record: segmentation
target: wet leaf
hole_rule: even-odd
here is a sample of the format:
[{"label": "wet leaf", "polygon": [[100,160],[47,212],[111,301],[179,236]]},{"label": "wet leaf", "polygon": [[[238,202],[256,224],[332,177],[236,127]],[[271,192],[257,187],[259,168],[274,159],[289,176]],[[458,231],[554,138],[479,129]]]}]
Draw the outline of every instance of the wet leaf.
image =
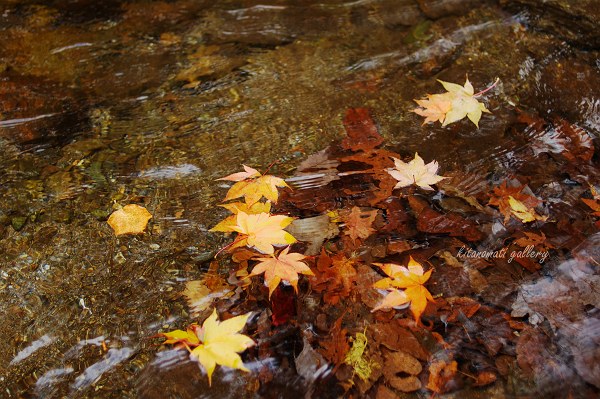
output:
[{"label": "wet leaf", "polygon": [[229,180],[237,182],[231,187],[227,193],[224,201],[227,201],[243,197],[247,205],[251,206],[263,198],[274,203],[278,201],[279,195],[278,188],[289,187],[282,178],[277,177],[270,175],[261,175],[257,170],[248,167],[244,165],[245,171],[232,174],[219,180]]},{"label": "wet leaf", "polygon": [[265,284],[269,289],[269,298],[281,281],[288,282],[294,289],[297,294],[298,290],[297,285],[299,277],[298,274],[301,274],[313,276],[314,274],[310,269],[302,260],[307,257],[299,253],[289,253],[289,245],[277,255],[267,258],[257,258],[260,262],[253,269],[248,277],[259,275],[264,273]]},{"label": "wet leaf", "polygon": [[247,213],[240,211],[237,213],[236,225],[231,229],[241,234],[236,239],[229,249],[233,249],[244,246],[252,247],[263,253],[268,254],[274,253],[274,246],[282,246],[291,244],[297,241],[294,237],[283,229],[292,222],[293,218],[281,215],[271,215],[267,213],[262,213],[254,215],[245,214]]},{"label": "wet leaf", "polygon": [[394,388],[402,392],[413,392],[418,390],[422,387],[421,382],[417,377],[422,372],[422,365],[417,359],[410,355],[401,351],[389,353],[385,358],[385,366],[383,370],[383,374],[390,385]]},{"label": "wet leaf", "polygon": [[220,365],[248,372],[250,371],[245,367],[239,354],[256,343],[249,337],[239,333],[245,325],[250,314],[238,316],[229,319],[222,322],[218,322],[218,317],[215,309],[211,315],[204,322],[202,328],[199,332],[198,337],[202,342],[191,351],[190,356],[193,360],[197,360],[203,367],[207,373],[210,386],[211,382],[211,377],[216,365]]},{"label": "wet leaf", "polygon": [[346,113],[343,122],[348,137],[343,139],[341,145],[344,149],[355,151],[366,151],[371,150],[382,144],[384,140],[378,132],[376,125],[371,116],[370,111],[366,108],[349,108]]},{"label": "wet leaf", "polygon": [[337,369],[344,361],[348,352],[350,347],[347,341],[347,330],[342,328],[343,315],[336,320],[336,321],[330,331],[328,337],[320,341],[321,350],[321,354],[334,365],[334,374]]},{"label": "wet leaf", "polygon": [[511,196],[508,197],[508,202],[511,209],[511,213],[520,220],[524,223],[531,222],[537,220],[543,221],[547,220],[547,216],[541,216],[536,213],[534,209],[529,208],[522,202],[518,200]]},{"label": "wet leaf", "polygon": [[363,210],[359,207],[354,206],[349,212],[344,212],[340,215],[346,226],[345,234],[349,235],[354,242],[359,238],[362,239],[366,239],[376,231],[372,226],[378,211],[376,209],[368,210]]},{"label": "wet leaf", "polygon": [[244,169],[244,172],[238,172],[227,176],[222,178],[216,179],[219,180],[234,181],[236,182],[261,176],[261,173],[257,170],[253,168],[249,167],[245,165],[242,165]]},{"label": "wet leaf", "polygon": [[[527,218],[527,210],[532,209],[541,204],[542,201],[531,195],[525,193],[524,191],[529,190],[527,186],[509,186],[505,180],[501,185],[495,187],[490,197],[489,205],[497,206],[502,214],[504,215],[504,223],[507,223],[511,216],[519,217],[514,214],[523,208],[523,217]],[[511,197],[512,199],[512,204],[518,207],[515,211],[511,205]]]},{"label": "wet leaf", "polygon": [[432,391],[439,394],[447,392],[452,389],[452,382],[457,372],[457,362],[453,360],[448,362],[442,360],[438,360],[431,363],[429,367],[430,376],[426,387]]},{"label": "wet leaf", "polygon": [[173,344],[177,348],[191,348],[195,347],[200,344],[199,338],[196,333],[200,327],[196,324],[193,324],[187,328],[186,331],[180,330],[175,330],[170,332],[157,334],[163,337],[167,339],[161,344]]},{"label": "wet leaf", "polygon": [[410,205],[417,215],[417,229],[422,232],[437,234],[444,234],[448,233],[452,236],[463,237],[470,241],[477,241],[481,239],[483,234],[477,227],[475,223],[463,217],[456,213],[449,213],[443,214],[430,208],[428,203],[422,199],[411,195],[408,199]]},{"label": "wet leaf", "polygon": [[424,286],[433,271],[431,270],[424,272],[423,267],[411,257],[407,267],[389,263],[373,263],[378,266],[390,277],[378,281],[374,285],[375,288],[389,290],[390,292],[379,305],[374,308],[372,312],[382,309],[392,308],[403,305],[410,302],[410,309],[416,321],[420,322],[420,317],[427,305],[427,301],[434,302],[433,298],[429,292]]},{"label": "wet leaf", "polygon": [[331,257],[323,249],[317,260],[316,271],[315,276],[310,279],[311,286],[316,292],[323,293],[323,298],[326,303],[333,305],[337,304],[341,298],[347,297],[351,292],[357,277],[357,272],[353,265],[355,260],[346,258],[344,254],[337,254]]},{"label": "wet leaf", "polygon": [[474,90],[472,85],[467,78],[464,86],[453,83],[438,80],[448,92],[440,94],[427,95],[427,99],[415,100],[420,107],[413,110],[416,114],[426,117],[424,124],[437,121],[441,122],[443,126],[456,122],[467,116],[477,127],[483,111],[484,112],[490,112],[483,103],[477,101],[477,97],[493,87],[496,83],[489,88],[478,94],[474,94]]},{"label": "wet leaf", "polygon": [[271,202],[257,202],[249,206],[245,203],[237,202],[225,204],[220,205],[234,214],[229,216],[210,229],[209,231],[218,232],[231,232],[236,231],[232,228],[237,224],[237,215],[240,211],[249,214],[271,213]]},{"label": "wet leaf", "polygon": [[426,190],[433,190],[433,188],[429,185],[434,184],[446,178],[436,174],[439,167],[437,162],[435,161],[425,164],[422,158],[416,152],[414,159],[407,163],[404,162],[397,158],[393,158],[395,164],[395,168],[387,170],[390,175],[399,181],[394,188],[395,189],[409,186],[414,184]]},{"label": "wet leaf", "polygon": [[152,217],[146,208],[135,204],[130,204],[112,213],[108,219],[108,223],[114,231],[116,236],[127,234],[139,234],[143,233],[147,226],[148,222]]}]

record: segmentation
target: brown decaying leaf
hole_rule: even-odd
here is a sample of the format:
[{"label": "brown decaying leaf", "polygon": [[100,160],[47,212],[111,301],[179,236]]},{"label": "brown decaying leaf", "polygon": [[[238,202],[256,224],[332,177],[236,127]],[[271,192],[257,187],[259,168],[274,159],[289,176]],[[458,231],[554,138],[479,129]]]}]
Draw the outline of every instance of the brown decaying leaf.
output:
[{"label": "brown decaying leaf", "polygon": [[343,122],[348,137],[344,138],[341,144],[342,148],[354,151],[367,151],[372,150],[383,143],[384,139],[378,132],[378,130],[367,108],[349,108],[346,113]]},{"label": "brown decaying leaf", "polygon": [[428,381],[427,388],[432,391],[439,394],[447,392],[453,389],[453,380],[457,372],[457,367],[458,365],[456,361],[452,360],[448,362],[441,360],[436,360],[431,363],[429,367],[430,375]]},{"label": "brown decaying leaf", "polygon": [[377,209],[365,210],[355,206],[349,211],[341,212],[340,215],[346,226],[345,234],[349,235],[354,242],[359,238],[362,239],[366,239],[376,231],[372,226],[373,223],[377,215]]},{"label": "brown decaying leaf", "polygon": [[524,205],[527,209],[533,209],[542,203],[542,201],[533,196],[524,193],[523,191],[527,189],[527,186],[508,186],[507,181],[503,181],[499,186],[494,187],[492,194],[490,196],[489,205],[497,206],[502,214],[504,215],[504,223],[507,223],[511,216],[514,216],[514,210],[510,202],[511,197]]},{"label": "brown decaying leaf", "polygon": [[342,328],[343,314],[336,321],[331,328],[328,337],[320,341],[321,350],[320,351],[323,356],[330,362],[334,364],[334,368],[332,372],[335,373],[339,366],[343,364],[347,353],[350,348],[347,339],[347,329]]},{"label": "brown decaying leaf", "polygon": [[417,229],[422,232],[438,234],[443,233],[447,233],[451,236],[465,237],[469,241],[478,241],[483,237],[483,233],[478,229],[476,224],[455,213],[442,214],[430,208],[427,202],[415,196],[410,196],[408,199],[410,205],[417,215]]},{"label": "brown decaying leaf", "polygon": [[128,234],[139,234],[143,233],[147,226],[148,222],[152,217],[146,208],[135,204],[129,204],[111,214],[107,222],[114,231],[116,236]]},{"label": "brown decaying leaf", "polygon": [[325,303],[333,305],[337,304],[341,298],[345,298],[349,295],[357,277],[357,272],[353,265],[355,260],[346,258],[344,254],[340,253],[330,257],[323,248],[317,260],[315,276],[310,278],[311,286],[316,292],[323,293],[323,298]]},{"label": "brown decaying leaf", "polygon": [[390,386],[402,392],[414,392],[422,388],[421,381],[416,377],[422,372],[422,366],[420,362],[412,356],[401,351],[387,353],[385,360],[385,366],[383,369],[383,373]]}]

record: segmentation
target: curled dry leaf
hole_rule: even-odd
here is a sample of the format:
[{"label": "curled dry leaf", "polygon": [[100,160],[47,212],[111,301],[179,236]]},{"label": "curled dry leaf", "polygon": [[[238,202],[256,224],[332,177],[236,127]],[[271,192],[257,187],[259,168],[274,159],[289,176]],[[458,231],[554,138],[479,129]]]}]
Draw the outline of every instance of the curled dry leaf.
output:
[{"label": "curled dry leaf", "polygon": [[284,249],[276,256],[274,255],[269,258],[257,258],[261,262],[255,266],[248,277],[259,275],[264,273],[265,283],[269,289],[269,298],[281,281],[288,282],[294,289],[297,294],[298,290],[297,285],[299,277],[298,274],[302,274],[314,276],[314,274],[310,269],[302,260],[307,257],[299,253],[289,253],[289,246]]},{"label": "curled dry leaf", "polygon": [[236,224],[231,230],[241,233],[230,247],[231,251],[236,248],[246,246],[255,248],[259,251],[266,254],[274,254],[274,246],[282,246],[294,243],[296,239],[283,229],[292,222],[293,218],[281,215],[271,215],[267,213],[261,213],[253,215],[246,214],[245,212],[239,211],[237,215]]},{"label": "curled dry leaf", "polygon": [[425,164],[422,158],[416,152],[414,159],[406,163],[397,158],[393,158],[396,167],[388,169],[388,173],[398,181],[394,189],[399,188],[406,187],[414,184],[426,190],[434,190],[430,185],[435,184],[446,178],[436,174],[439,167],[437,162],[435,161]]},{"label": "curled dry leaf", "polygon": [[378,281],[374,284],[374,288],[389,290],[390,292],[379,305],[375,307],[372,311],[400,306],[410,302],[410,309],[416,321],[419,322],[421,316],[427,305],[427,301],[434,302],[433,298],[429,292],[423,285],[431,276],[432,270],[424,272],[423,267],[411,257],[407,267],[389,263],[384,264],[376,263],[388,277]]},{"label": "curled dry leaf", "polygon": [[114,231],[116,236],[128,234],[139,234],[143,233],[147,226],[148,222],[152,217],[146,208],[135,204],[129,204],[111,214],[107,222]]}]

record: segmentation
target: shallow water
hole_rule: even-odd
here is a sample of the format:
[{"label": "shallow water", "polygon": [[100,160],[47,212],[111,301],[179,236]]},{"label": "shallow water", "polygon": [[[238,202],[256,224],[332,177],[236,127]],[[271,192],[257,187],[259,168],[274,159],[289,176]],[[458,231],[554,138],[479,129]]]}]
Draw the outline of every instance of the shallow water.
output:
[{"label": "shallow water", "polygon": [[[531,378],[505,374],[489,388],[457,388],[449,397],[525,397],[545,392],[555,396],[590,397],[598,393],[598,235],[591,212],[577,201],[598,181],[598,136],[600,132],[600,60],[595,42],[585,40],[584,25],[575,37],[540,21],[539,12],[515,2],[378,0],[278,1],[32,1],[5,1],[0,9],[0,153],[0,387],[5,397],[183,397],[292,397],[315,391],[315,380],[288,370],[268,382],[258,380],[259,370],[289,364],[302,349],[301,324],[281,328],[264,342],[276,342],[277,356],[251,360],[252,375],[216,370],[213,389],[207,390],[205,377],[182,351],[163,350],[153,335],[187,325],[192,321],[182,293],[186,282],[203,277],[213,256],[229,239],[207,231],[227,214],[217,207],[228,186],[215,179],[240,170],[241,164],[249,165],[285,177],[292,177],[299,162],[345,136],[342,120],[350,107],[369,107],[388,148],[406,157],[418,152],[426,160],[438,160],[442,172],[453,173],[464,196],[481,194],[484,187],[521,176],[550,209],[573,226],[551,231],[562,249],[536,274],[519,267],[484,272],[490,287],[473,296],[509,314],[521,298],[518,317],[547,331],[551,345],[562,349],[531,359],[531,369],[541,370],[535,359],[554,362],[551,370]],[[422,118],[411,112],[415,98],[442,91],[435,79],[463,83],[466,74],[479,92],[500,77],[500,84],[484,98],[491,114],[484,114],[478,130],[468,120],[441,128],[440,124],[422,126]],[[154,216],[145,235],[116,238],[105,220],[112,211],[129,203],[143,204]],[[564,153],[571,143],[560,139],[561,120],[585,130],[597,149],[592,160],[574,172],[567,162],[547,155]],[[486,232],[488,245],[507,239],[499,218]],[[438,293],[464,295],[451,282],[437,281]],[[460,204],[439,197],[437,208],[456,211]],[[559,297],[564,316],[547,304]],[[519,119],[520,110],[540,120]],[[568,307],[571,302],[581,303],[583,310]],[[555,123],[541,128],[539,120]]]}]

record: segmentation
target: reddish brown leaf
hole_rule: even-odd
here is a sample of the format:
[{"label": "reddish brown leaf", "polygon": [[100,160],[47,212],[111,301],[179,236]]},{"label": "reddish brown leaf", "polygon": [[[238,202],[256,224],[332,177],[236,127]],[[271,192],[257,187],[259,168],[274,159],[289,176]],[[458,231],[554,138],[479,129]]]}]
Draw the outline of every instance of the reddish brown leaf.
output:
[{"label": "reddish brown leaf", "polygon": [[520,202],[529,209],[532,209],[542,203],[542,201],[533,196],[527,194],[523,192],[527,186],[508,186],[505,180],[500,186],[495,187],[490,197],[489,205],[497,206],[503,215],[505,224],[513,214],[513,208],[511,207],[510,200],[511,197]]},{"label": "reddish brown leaf", "polygon": [[287,323],[290,319],[296,315],[296,297],[293,291],[280,286],[276,288],[271,297],[272,321],[273,327]]},{"label": "reddish brown leaf", "polygon": [[357,276],[357,272],[353,265],[354,261],[346,258],[344,254],[337,254],[332,258],[323,249],[317,261],[315,276],[310,278],[311,285],[316,292],[323,293],[323,298],[326,303],[333,305],[339,302],[340,298],[347,297],[350,293]]},{"label": "reddish brown leaf", "polygon": [[378,130],[367,108],[349,108],[343,121],[348,137],[343,140],[341,144],[342,148],[354,151],[367,151],[372,150],[383,143],[383,138],[379,135]]},{"label": "reddish brown leaf", "polygon": [[321,341],[320,345],[322,349],[320,352],[327,360],[334,364],[333,374],[335,373],[338,367],[343,364],[347,353],[350,347],[347,341],[347,330],[342,328],[342,323],[343,315],[338,318],[332,327],[327,338]]},{"label": "reddish brown leaf", "polygon": [[408,198],[411,207],[417,214],[417,229],[422,232],[437,234],[443,234],[447,233],[451,236],[464,237],[469,241],[478,241],[483,237],[483,233],[478,229],[475,223],[470,221],[455,213],[442,214],[428,207],[425,201],[413,196]]},{"label": "reddish brown leaf", "polygon": [[428,381],[427,388],[434,392],[439,394],[447,392],[455,388],[454,378],[457,372],[457,362],[453,360],[448,362],[442,360],[438,360],[431,363],[429,367],[430,376]]},{"label": "reddish brown leaf", "polygon": [[359,238],[361,239],[365,239],[375,232],[375,230],[372,225],[377,215],[377,209],[363,210],[360,208],[355,206],[349,211],[342,212],[340,216],[346,225],[346,229],[344,233],[350,236],[354,242]]}]

